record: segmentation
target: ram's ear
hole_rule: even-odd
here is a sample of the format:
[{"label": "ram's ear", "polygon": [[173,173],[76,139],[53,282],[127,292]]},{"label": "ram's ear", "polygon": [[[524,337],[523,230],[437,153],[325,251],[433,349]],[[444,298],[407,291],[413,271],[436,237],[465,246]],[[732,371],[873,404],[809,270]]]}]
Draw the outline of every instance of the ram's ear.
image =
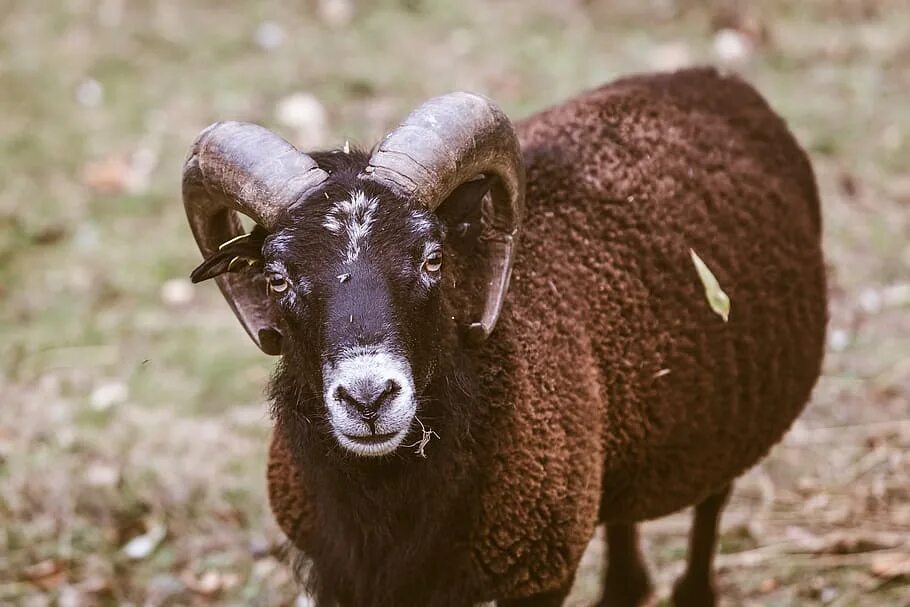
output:
[{"label": "ram's ear", "polygon": [[481,176],[476,179],[464,183],[457,187],[441,204],[436,210],[436,214],[447,226],[451,227],[466,223],[474,223],[480,220],[483,199],[490,190],[496,178],[492,176]]},{"label": "ram's ear", "polygon": [[262,262],[262,247],[267,233],[264,229],[257,225],[251,232],[241,235],[222,244],[217,252],[212,255],[191,272],[190,278],[193,283],[198,283],[228,272],[238,272]]}]

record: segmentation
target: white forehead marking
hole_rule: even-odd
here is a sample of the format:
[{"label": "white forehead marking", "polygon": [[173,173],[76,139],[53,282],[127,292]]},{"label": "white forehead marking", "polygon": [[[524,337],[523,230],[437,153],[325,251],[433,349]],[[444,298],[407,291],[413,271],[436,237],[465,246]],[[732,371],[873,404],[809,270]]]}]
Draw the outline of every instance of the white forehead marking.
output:
[{"label": "white forehead marking", "polygon": [[342,224],[332,215],[330,213],[325,219],[322,226],[331,232],[336,235],[340,234],[343,228]]},{"label": "white forehead marking", "polygon": [[346,263],[353,263],[359,255],[363,242],[368,235],[373,221],[373,215],[377,202],[377,198],[367,198],[364,192],[360,190],[353,192],[350,199],[341,201],[335,204],[332,210],[328,213],[323,222],[323,227],[334,234],[339,235],[345,234],[348,240],[346,252]]}]

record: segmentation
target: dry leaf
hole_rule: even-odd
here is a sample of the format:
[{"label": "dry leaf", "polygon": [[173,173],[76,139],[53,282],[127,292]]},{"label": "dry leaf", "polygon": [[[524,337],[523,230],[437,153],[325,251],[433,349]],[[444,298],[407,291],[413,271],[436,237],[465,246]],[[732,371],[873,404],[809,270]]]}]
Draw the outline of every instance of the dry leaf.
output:
[{"label": "dry leaf", "polygon": [[143,559],[151,555],[163,540],[167,534],[166,526],[162,523],[151,522],[147,527],[146,533],[131,539],[122,549],[123,553],[129,558],[135,560]]},{"label": "dry leaf", "polygon": [[53,559],[48,559],[26,567],[22,572],[24,578],[33,584],[44,590],[51,590],[60,586],[66,579],[66,570],[63,562]]},{"label": "dry leaf", "polygon": [[189,573],[183,576],[183,580],[187,587],[194,592],[207,596],[211,596],[219,592],[223,586],[222,578],[218,571],[210,571],[205,572],[197,578]]},{"label": "dry leaf", "polygon": [[82,177],[83,183],[93,191],[105,194],[138,193],[146,191],[150,185],[151,175],[158,162],[159,153],[157,147],[151,146],[141,146],[129,154],[115,154],[101,160],[89,163],[84,167]]},{"label": "dry leaf", "polygon": [[120,193],[128,189],[131,167],[127,157],[116,155],[103,160],[90,163],[84,168],[82,177],[84,184],[97,193]]},{"label": "dry leaf", "polygon": [[690,248],[690,254],[694,265],[705,290],[706,297],[711,308],[717,314],[726,322],[728,321],[731,307],[731,303],[727,294],[723,291],[714,275],[702,259],[697,254],[694,250]]}]

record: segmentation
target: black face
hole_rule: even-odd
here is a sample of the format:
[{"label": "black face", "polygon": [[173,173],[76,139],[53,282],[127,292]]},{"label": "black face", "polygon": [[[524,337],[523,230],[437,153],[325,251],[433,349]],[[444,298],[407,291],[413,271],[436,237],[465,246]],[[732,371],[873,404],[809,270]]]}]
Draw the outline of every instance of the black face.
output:
[{"label": "black face", "polygon": [[449,296],[459,280],[455,260],[465,253],[466,243],[476,236],[473,226],[479,223],[480,203],[489,188],[488,180],[473,181],[458,188],[435,212],[402,201],[389,192],[357,178],[367,159],[362,155],[313,155],[319,161],[331,163],[329,185],[308,200],[291,208],[276,230],[266,238],[262,248],[263,268],[272,300],[280,311],[286,365],[292,365],[299,381],[322,397],[327,428],[341,447],[361,456],[380,456],[396,451],[413,426],[422,394],[436,369],[444,333],[456,330]]}]

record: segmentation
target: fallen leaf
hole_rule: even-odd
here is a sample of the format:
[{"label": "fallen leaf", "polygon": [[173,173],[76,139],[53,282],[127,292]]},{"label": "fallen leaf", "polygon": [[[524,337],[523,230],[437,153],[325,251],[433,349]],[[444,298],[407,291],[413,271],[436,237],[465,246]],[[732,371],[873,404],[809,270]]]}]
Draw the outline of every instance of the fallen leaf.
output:
[{"label": "fallen leaf", "polygon": [[101,193],[119,193],[127,190],[130,178],[131,167],[128,158],[120,155],[115,155],[102,160],[87,164],[83,171],[82,181],[93,191]]},{"label": "fallen leaf", "polygon": [[123,553],[129,558],[133,560],[141,560],[151,555],[164,539],[167,533],[166,526],[162,523],[153,523],[148,525],[145,533],[131,539],[122,549]]},{"label": "fallen leaf", "polygon": [[220,572],[210,570],[197,577],[188,572],[183,576],[183,580],[186,586],[196,593],[206,596],[211,596],[216,594],[221,591],[224,585]]},{"label": "fallen leaf", "polygon": [[34,564],[27,567],[22,571],[23,577],[28,581],[44,590],[51,590],[60,586],[66,579],[66,571],[64,565],[61,561],[54,559],[48,559]]},{"label": "fallen leaf", "polygon": [[82,177],[83,183],[93,191],[104,194],[137,193],[146,191],[150,184],[151,174],[157,165],[159,155],[157,147],[141,146],[128,154],[114,154],[104,159],[89,163],[84,167]]},{"label": "fallen leaf", "polygon": [[712,310],[716,313],[726,322],[728,321],[731,307],[731,303],[727,294],[723,291],[714,275],[702,259],[697,254],[694,250],[690,248],[690,254],[699,277],[704,287],[707,300]]}]

